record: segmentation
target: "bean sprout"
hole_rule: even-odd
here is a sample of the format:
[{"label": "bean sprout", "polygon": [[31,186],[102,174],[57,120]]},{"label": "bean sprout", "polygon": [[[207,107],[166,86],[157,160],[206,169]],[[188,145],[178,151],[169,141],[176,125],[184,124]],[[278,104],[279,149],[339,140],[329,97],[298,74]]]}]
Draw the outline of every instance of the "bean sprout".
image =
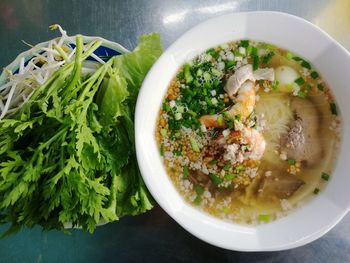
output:
[{"label": "bean sprout", "polygon": [[[43,47],[33,46],[24,42],[26,44],[31,47],[30,52],[32,56],[28,61],[26,57],[21,57],[19,61],[18,70],[14,72],[5,68],[4,71],[7,75],[7,81],[0,86],[0,120],[9,114],[15,113],[23,104],[29,100],[35,89],[44,84],[52,75],[56,71],[65,64],[75,59],[76,48],[71,45],[75,43],[59,25],[53,25],[49,27],[52,30],[58,29],[61,35],[60,37],[49,41],[47,46]],[[103,60],[93,53],[90,56],[101,64],[106,64]],[[96,42],[92,41],[84,44],[83,50],[86,51]],[[92,70],[90,66],[83,70],[83,72],[89,72]]]}]

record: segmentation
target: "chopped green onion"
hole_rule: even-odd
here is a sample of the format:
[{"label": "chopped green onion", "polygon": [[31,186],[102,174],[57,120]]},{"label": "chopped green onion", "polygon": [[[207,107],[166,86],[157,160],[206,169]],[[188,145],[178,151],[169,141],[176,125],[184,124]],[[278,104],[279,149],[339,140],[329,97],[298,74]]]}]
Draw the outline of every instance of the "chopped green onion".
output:
[{"label": "chopped green onion", "polygon": [[270,52],[267,54],[262,58],[262,62],[263,64],[267,64],[272,58],[275,54],[275,53],[271,51],[272,52]]},{"label": "chopped green onion", "polygon": [[167,130],[163,128],[160,130],[161,135],[164,137],[166,136],[167,132]]},{"label": "chopped green onion", "polygon": [[206,53],[210,55],[214,58],[217,59],[219,57],[219,53],[217,51],[216,52],[214,48],[212,48],[206,51]]},{"label": "chopped green onion", "polygon": [[222,73],[222,72],[214,68],[212,68],[211,71],[214,76],[221,77]]},{"label": "chopped green onion", "polygon": [[305,98],[306,97],[306,93],[302,91],[299,91],[297,95],[297,96],[301,98]]},{"label": "chopped green onion", "polygon": [[333,115],[338,115],[337,107],[335,103],[330,103],[330,110]]},{"label": "chopped green onion", "polygon": [[196,205],[200,205],[202,201],[201,195],[200,197],[198,194],[194,201],[195,206]]},{"label": "chopped green onion", "polygon": [[270,220],[270,216],[267,214],[260,214],[258,217],[259,221],[269,222]]},{"label": "chopped green onion", "polygon": [[223,126],[225,123],[224,117],[221,115],[220,115],[217,120],[217,122],[219,126]]},{"label": "chopped green onion", "polygon": [[260,60],[258,55],[254,55],[256,56],[253,56],[253,71],[257,70],[259,66],[259,60]]},{"label": "chopped green onion", "polygon": [[182,114],[178,112],[177,113],[176,112],[174,116],[175,120],[179,121],[178,120],[182,119]]},{"label": "chopped green onion", "polygon": [[237,165],[235,168],[235,170],[240,171],[244,171],[245,169],[246,168],[242,165]]},{"label": "chopped green onion", "polygon": [[177,76],[177,79],[182,80],[184,79],[184,75],[183,71],[181,71],[177,74],[176,78]]},{"label": "chopped green onion", "polygon": [[248,46],[246,49],[246,54],[251,55],[252,54],[253,46]]},{"label": "chopped green onion", "polygon": [[160,155],[163,156],[164,156],[164,146],[165,145],[161,144],[160,149]]},{"label": "chopped green onion", "polygon": [[209,162],[210,165],[214,165],[217,164],[217,160],[214,159]]},{"label": "chopped green onion", "polygon": [[197,76],[202,76],[203,75],[203,71],[200,69],[198,69],[197,72]]},{"label": "chopped green onion", "polygon": [[228,171],[230,168],[231,167],[230,164],[225,164],[223,168],[223,170]]},{"label": "chopped green onion", "polygon": [[240,46],[247,48],[249,45],[249,40],[241,40],[240,42]]},{"label": "chopped green onion", "polygon": [[308,61],[303,60],[301,64],[302,67],[309,69],[311,69],[311,67],[310,63],[306,62]]},{"label": "chopped green onion", "polygon": [[222,209],[225,214],[229,214],[230,212],[230,206],[227,206]]},{"label": "chopped green onion", "polygon": [[204,80],[207,81],[211,80],[211,76],[208,72],[204,72],[203,75]]},{"label": "chopped green onion", "polygon": [[189,175],[189,171],[188,166],[184,166],[183,169],[183,178],[188,178]]},{"label": "chopped green onion", "polygon": [[173,152],[175,156],[182,156],[182,151],[180,150],[174,150],[174,152]]},{"label": "chopped green onion", "polygon": [[227,180],[231,180],[235,178],[237,176],[233,173],[229,173],[225,174],[225,179]]},{"label": "chopped green onion", "polygon": [[273,83],[270,85],[272,85],[272,89],[275,90],[277,90],[279,83],[279,81],[275,80],[271,82]]},{"label": "chopped green onion", "polygon": [[194,138],[190,138],[190,142],[192,150],[196,152],[200,152],[200,149],[197,142]]},{"label": "chopped green onion", "polygon": [[186,83],[188,84],[192,82],[194,78],[193,77],[190,71],[190,65],[188,64],[187,63],[184,67],[184,75]]},{"label": "chopped green onion", "polygon": [[298,77],[300,78],[297,78],[294,82],[300,86],[304,84],[305,82],[305,81],[302,77]]},{"label": "chopped green onion", "polygon": [[225,69],[229,69],[233,68],[236,64],[236,62],[232,60],[229,60],[225,61]]},{"label": "chopped green onion", "polygon": [[202,195],[204,192],[204,188],[202,186],[198,185],[194,185],[194,189],[198,196],[199,194],[199,196]]},{"label": "chopped green onion", "polygon": [[293,159],[289,159],[288,162],[289,165],[293,165],[297,162]]},{"label": "chopped green onion", "polygon": [[315,188],[313,192],[315,195],[319,193],[320,191],[320,189],[319,188]]},{"label": "chopped green onion", "polygon": [[171,111],[171,108],[169,104],[167,103],[163,103],[163,109],[167,112]]},{"label": "chopped green onion", "polygon": [[330,177],[330,175],[324,172],[323,171],[321,175],[322,179],[324,179],[325,181],[329,181]]},{"label": "chopped green onion", "polygon": [[293,56],[293,60],[300,62],[298,61],[303,61],[303,59],[299,57],[295,56],[294,58]]},{"label": "chopped green onion", "polygon": [[291,52],[287,52],[286,57],[286,58],[290,60],[293,59],[294,56]]},{"label": "chopped green onion", "polygon": [[307,91],[311,91],[312,90],[312,86],[310,84],[306,84],[305,87],[305,88]]},{"label": "chopped green onion", "polygon": [[265,43],[264,42],[263,47],[270,50],[275,50],[276,48],[276,46],[272,44],[269,44]]},{"label": "chopped green onion", "polygon": [[315,71],[314,71],[310,74],[313,79],[317,79],[319,76],[319,74]]},{"label": "chopped green onion", "polygon": [[252,48],[248,50],[251,52],[249,52],[253,60],[253,69],[254,71],[258,69],[259,65],[259,61],[260,61],[258,54],[257,48],[253,46],[248,46]]},{"label": "chopped green onion", "polygon": [[217,185],[221,184],[223,180],[215,174],[211,174],[213,173],[209,174],[209,176],[212,181],[215,185]]},{"label": "chopped green onion", "polygon": [[318,84],[317,87],[320,91],[323,91],[324,90],[324,86],[322,84]]}]

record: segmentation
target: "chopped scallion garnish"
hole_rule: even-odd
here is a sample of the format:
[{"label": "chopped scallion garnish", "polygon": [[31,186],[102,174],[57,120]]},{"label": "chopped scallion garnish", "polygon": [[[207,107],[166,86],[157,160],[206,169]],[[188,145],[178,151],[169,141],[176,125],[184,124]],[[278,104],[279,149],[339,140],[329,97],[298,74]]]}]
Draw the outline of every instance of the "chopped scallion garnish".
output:
[{"label": "chopped scallion garnish", "polygon": [[194,201],[195,206],[196,205],[200,205],[202,201],[202,200],[201,196],[197,195]]},{"label": "chopped scallion garnish", "polygon": [[161,135],[164,137],[166,136],[167,132],[167,130],[163,128],[160,130]]},{"label": "chopped scallion garnish", "polygon": [[245,169],[246,168],[242,165],[237,165],[235,168],[236,171],[244,171]]},{"label": "chopped scallion garnish", "polygon": [[312,90],[312,86],[310,84],[306,84],[305,87],[306,92],[307,91],[311,91]]},{"label": "chopped scallion garnish", "polygon": [[324,172],[323,171],[321,175],[322,179],[324,179],[325,181],[329,181],[330,177],[330,175]]},{"label": "chopped scallion garnish", "polygon": [[320,189],[319,188],[315,188],[313,192],[315,195],[319,193],[320,191]]},{"label": "chopped scallion garnish", "polygon": [[225,178],[226,180],[230,180],[234,179],[236,175],[233,173],[227,173],[226,175],[225,173]]},{"label": "chopped scallion garnish", "polygon": [[337,107],[335,103],[330,103],[330,110],[333,115],[338,115]]},{"label": "chopped scallion garnish", "polygon": [[209,162],[210,165],[214,165],[217,164],[217,160],[214,159]]},{"label": "chopped scallion garnish", "polygon": [[308,61],[303,60],[301,64],[302,67],[309,69],[311,69],[311,67],[310,63],[306,62]]},{"label": "chopped scallion garnish", "polygon": [[223,170],[228,171],[230,168],[230,164],[225,164],[223,168]]},{"label": "chopped scallion garnish", "polygon": [[297,78],[294,82],[300,86],[304,84],[305,82],[305,81],[302,77],[298,77],[300,78]]},{"label": "chopped scallion garnish", "polygon": [[293,159],[289,159],[288,162],[289,165],[293,165],[297,162]]},{"label": "chopped scallion garnish", "polygon": [[271,86],[273,90],[277,90],[279,83],[279,81],[275,80],[273,82],[272,80]]},{"label": "chopped scallion garnish", "polygon": [[310,75],[313,79],[317,79],[319,76],[319,74],[315,71],[313,71]]},{"label": "chopped scallion garnish", "polygon": [[270,220],[270,216],[267,214],[260,214],[258,217],[259,221],[269,222]]},{"label": "chopped scallion garnish", "polygon": [[165,145],[161,144],[160,149],[160,155],[163,156],[164,156],[164,146]]},{"label": "chopped scallion garnish", "polygon": [[324,86],[322,84],[318,84],[317,86],[318,90],[323,91],[324,90]]},{"label": "chopped scallion garnish", "polygon": [[267,64],[272,58],[275,54],[274,52],[269,52],[269,53],[265,55],[262,59],[262,63],[265,64]]},{"label": "chopped scallion garnish", "polygon": [[215,185],[217,185],[221,184],[223,180],[215,174],[211,174],[213,173],[209,174],[209,176],[212,181]]},{"label": "chopped scallion garnish", "polygon": [[188,84],[192,82],[194,78],[193,77],[190,71],[190,65],[188,64],[187,63],[184,67],[184,75],[186,83]]},{"label": "chopped scallion garnish", "polygon": [[197,195],[201,196],[204,192],[204,188],[202,186],[198,185],[194,185],[194,189],[197,194]]},{"label": "chopped scallion garnish", "polygon": [[189,174],[189,171],[188,166],[184,166],[183,169],[183,176],[184,178],[188,178]]},{"label": "chopped scallion garnish", "polygon": [[299,91],[297,95],[299,96],[297,97],[304,98],[306,97],[306,93],[302,91]]},{"label": "chopped scallion garnish", "polygon": [[198,143],[194,138],[190,138],[190,142],[192,150],[196,152],[200,152],[200,149]]},{"label": "chopped scallion garnish", "polygon": [[249,45],[249,40],[241,40],[240,42],[240,46],[247,48]]}]

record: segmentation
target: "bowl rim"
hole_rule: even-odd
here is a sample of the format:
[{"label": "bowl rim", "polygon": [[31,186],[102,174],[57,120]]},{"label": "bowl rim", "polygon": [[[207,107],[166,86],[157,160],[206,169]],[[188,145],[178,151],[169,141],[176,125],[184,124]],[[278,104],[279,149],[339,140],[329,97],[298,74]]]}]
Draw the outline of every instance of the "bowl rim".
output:
[{"label": "bowl rim", "polygon": [[[178,207],[172,207],[162,199],[167,195],[159,193],[153,185],[154,181],[151,169],[152,164],[146,162],[147,155],[153,155],[152,161],[159,162],[153,158],[160,153],[154,152],[149,153],[149,149],[145,149],[145,140],[152,140],[148,137],[144,137],[145,132],[144,127],[145,101],[149,96],[148,94],[157,84],[151,83],[155,80],[153,74],[159,74],[160,67],[165,65],[163,60],[170,57],[171,53],[180,45],[183,40],[206,25],[218,22],[227,18],[239,16],[246,17],[264,15],[286,19],[293,23],[301,23],[315,34],[319,34],[324,39],[330,43],[334,44],[338,50],[347,55],[347,59],[350,60],[350,56],[349,52],[330,36],[322,30],[308,21],[299,17],[287,13],[271,11],[254,11],[252,12],[246,12],[232,13],[212,18],[201,23],[195,26],[186,32],[168,48],[153,66],[146,77],[140,91],[137,102],[135,116],[135,130],[136,150],[139,167],[143,178],[147,187],[160,206],[179,224],[186,230],[200,239],[206,242],[216,246],[232,250],[245,251],[276,251],[289,249],[301,246],[313,241],[322,236],[332,228],[346,215],[350,208],[349,205],[344,209],[340,211],[317,231],[310,233],[303,237],[296,240],[292,238],[282,244],[274,245],[267,245],[259,243],[254,243],[249,246],[240,243],[230,244],[221,243],[220,238],[211,239],[204,231],[195,230],[193,223],[185,222],[188,218],[184,220],[185,215],[181,213],[186,201],[182,200],[181,209]],[[209,216],[199,211],[195,212],[191,211],[203,220],[209,222]],[[164,169],[159,172],[159,176],[167,176]],[[220,219],[219,225],[223,225],[228,224]],[[164,93],[167,88],[163,87],[162,92]],[[157,106],[159,111],[161,101]],[[153,141],[155,141],[154,134],[153,130]],[[251,227],[253,233],[255,227]],[[195,208],[188,208],[194,210],[198,210]],[[291,218],[291,215],[286,216]]]}]

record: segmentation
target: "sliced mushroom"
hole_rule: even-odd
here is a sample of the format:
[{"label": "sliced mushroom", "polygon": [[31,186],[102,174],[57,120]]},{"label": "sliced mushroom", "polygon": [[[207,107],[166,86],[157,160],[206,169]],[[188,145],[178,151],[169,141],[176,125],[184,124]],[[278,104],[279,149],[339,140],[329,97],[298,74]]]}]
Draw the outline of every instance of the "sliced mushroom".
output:
[{"label": "sliced mushroom", "polygon": [[189,173],[189,179],[192,183],[197,184],[199,184],[203,186],[207,185],[210,180],[209,176],[202,172],[203,171],[195,170],[190,170]]},{"label": "sliced mushroom", "polygon": [[294,159],[294,160],[305,163],[307,166],[311,166],[317,163],[320,159],[322,155],[322,147],[320,142],[318,133],[319,129],[319,121],[317,109],[315,107],[312,102],[306,99],[297,98],[293,98],[291,105],[292,108],[295,113],[296,117],[290,128],[288,132],[281,137],[281,150],[287,153],[288,158]]},{"label": "sliced mushroom", "polygon": [[260,182],[258,189],[258,198],[268,198],[270,199],[275,197],[279,199],[286,199],[292,196],[304,183],[304,181],[298,178],[294,175],[284,174],[286,175],[275,176],[263,177]]}]

